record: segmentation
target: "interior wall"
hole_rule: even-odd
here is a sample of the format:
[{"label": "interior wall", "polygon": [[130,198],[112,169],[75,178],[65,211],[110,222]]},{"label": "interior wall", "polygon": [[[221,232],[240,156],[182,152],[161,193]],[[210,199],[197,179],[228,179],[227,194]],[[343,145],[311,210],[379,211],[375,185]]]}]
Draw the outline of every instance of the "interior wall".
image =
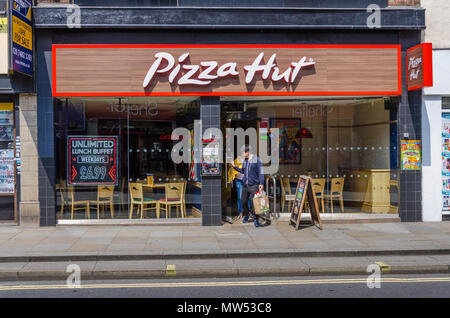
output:
[{"label": "interior wall", "polygon": [[310,171],[319,177],[324,177],[328,174],[336,176],[341,168],[362,169],[390,169],[390,148],[389,110],[384,108],[384,98],[353,101],[347,103],[323,102],[315,102],[311,104],[292,102],[289,106],[289,102],[283,102],[282,106],[277,104],[275,112],[273,104],[267,103],[256,104],[258,117],[301,119],[301,127],[309,130],[313,138],[302,138],[301,143],[302,149],[301,164],[280,164],[279,175],[295,175],[304,174]]}]

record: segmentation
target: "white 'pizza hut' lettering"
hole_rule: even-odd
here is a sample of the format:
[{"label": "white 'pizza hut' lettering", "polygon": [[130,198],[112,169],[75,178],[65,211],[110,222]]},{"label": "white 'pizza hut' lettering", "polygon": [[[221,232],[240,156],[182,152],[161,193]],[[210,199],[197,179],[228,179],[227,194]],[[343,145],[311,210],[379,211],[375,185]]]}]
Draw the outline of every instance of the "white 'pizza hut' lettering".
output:
[{"label": "white 'pizza hut' lettering", "polygon": [[410,57],[409,59],[408,70],[410,70],[410,72],[409,81],[414,80],[419,78],[420,69],[419,67],[422,63],[422,57]]},{"label": "white 'pizza hut' lettering", "polygon": [[[159,52],[155,54],[155,60],[149,69],[143,82],[143,87],[147,87],[154,77],[160,74],[170,73],[168,78],[171,85],[178,78],[176,84],[181,85],[199,85],[203,86],[211,84],[212,81],[230,76],[238,76],[239,72],[237,68],[237,63],[231,62],[221,65],[216,61],[203,61],[198,65],[192,65],[188,63],[189,59],[189,53],[185,53],[180,56],[177,64],[173,55],[166,52]],[[260,53],[255,59],[252,64],[242,67],[246,73],[245,80],[246,85],[252,83],[257,73],[262,72],[261,77],[264,81],[270,77],[273,82],[283,80],[287,83],[293,83],[298,75],[301,69],[315,65],[315,62],[311,57],[308,62],[304,56],[299,60],[291,63],[289,67],[283,72],[279,68],[276,63],[276,54],[271,55],[267,63],[263,64],[264,53]],[[180,73],[183,68],[184,72]]]}]

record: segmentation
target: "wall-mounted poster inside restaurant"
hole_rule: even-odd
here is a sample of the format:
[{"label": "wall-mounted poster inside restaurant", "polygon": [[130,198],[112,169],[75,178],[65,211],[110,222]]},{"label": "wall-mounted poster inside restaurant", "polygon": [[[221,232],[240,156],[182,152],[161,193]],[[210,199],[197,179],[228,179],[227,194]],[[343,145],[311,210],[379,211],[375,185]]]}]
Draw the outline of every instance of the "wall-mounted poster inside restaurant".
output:
[{"label": "wall-mounted poster inside restaurant", "polygon": [[0,152],[0,194],[14,194],[15,190],[15,184],[14,161],[14,149],[1,149]]},{"label": "wall-mounted poster inside restaurant", "polygon": [[67,179],[68,185],[117,185],[118,179],[118,136],[68,136],[67,141]]},{"label": "wall-mounted poster inside restaurant", "polygon": [[270,128],[278,128],[280,136],[279,151],[280,160],[279,161],[280,164],[301,164],[301,139],[299,135],[301,128],[301,123],[300,119],[282,119],[278,118],[276,119],[271,119],[270,124]]},{"label": "wall-mounted poster inside restaurant", "polygon": [[69,102],[67,105],[66,111],[66,115],[68,119],[67,126],[68,124],[68,129],[75,130],[85,130],[85,104],[83,103],[75,103]]},{"label": "wall-mounted poster inside restaurant", "polygon": [[401,140],[401,170],[421,170],[421,140]]}]

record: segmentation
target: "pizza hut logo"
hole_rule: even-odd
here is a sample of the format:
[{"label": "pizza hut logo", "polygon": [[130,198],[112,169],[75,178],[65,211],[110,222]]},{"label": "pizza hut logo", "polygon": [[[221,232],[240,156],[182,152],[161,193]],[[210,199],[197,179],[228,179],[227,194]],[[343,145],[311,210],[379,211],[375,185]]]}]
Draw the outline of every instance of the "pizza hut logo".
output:
[{"label": "pizza hut logo", "polygon": [[180,86],[187,85],[195,85],[204,86],[209,85],[215,81],[228,77],[232,77],[239,76],[240,72],[245,72],[245,83],[249,84],[253,82],[256,74],[261,74],[262,81],[269,79],[274,82],[283,81],[286,83],[293,83],[302,69],[314,66],[316,62],[311,58],[308,59],[304,56],[297,61],[293,61],[286,70],[280,70],[276,63],[276,54],[272,54],[266,63],[263,62],[264,54],[263,52],[256,57],[251,64],[246,65],[240,70],[236,62],[229,62],[219,65],[218,61],[202,61],[197,65],[193,65],[189,63],[189,52],[183,54],[176,59],[172,54],[165,52],[159,52],[155,54],[155,60],[149,69],[142,84],[145,89],[158,74],[168,74],[168,81],[172,84],[176,84]]}]

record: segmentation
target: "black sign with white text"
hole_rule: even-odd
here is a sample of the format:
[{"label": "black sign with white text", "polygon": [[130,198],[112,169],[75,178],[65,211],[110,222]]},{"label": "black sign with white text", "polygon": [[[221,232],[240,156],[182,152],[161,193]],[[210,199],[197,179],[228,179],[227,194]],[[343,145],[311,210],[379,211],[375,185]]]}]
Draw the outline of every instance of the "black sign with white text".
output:
[{"label": "black sign with white text", "polygon": [[118,180],[117,173],[118,169],[117,164],[118,148],[117,150],[118,140],[116,136],[69,136],[67,140],[67,155],[68,165],[67,174],[68,185],[116,185]]}]

